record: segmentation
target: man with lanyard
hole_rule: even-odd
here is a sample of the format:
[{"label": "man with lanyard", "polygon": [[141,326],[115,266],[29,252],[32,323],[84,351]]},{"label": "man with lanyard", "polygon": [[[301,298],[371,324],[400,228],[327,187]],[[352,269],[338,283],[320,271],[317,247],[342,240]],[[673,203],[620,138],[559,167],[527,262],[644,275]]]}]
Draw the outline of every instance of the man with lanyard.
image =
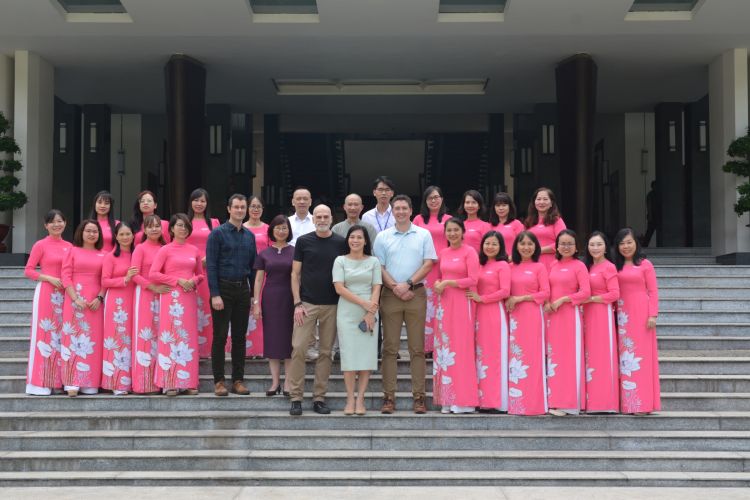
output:
[{"label": "man with lanyard", "polygon": [[379,233],[393,226],[395,222],[393,217],[390,203],[395,191],[395,184],[388,176],[380,176],[374,182],[373,194],[376,199],[377,203],[376,207],[364,213],[361,220],[371,225]]},{"label": "man with lanyard", "polygon": [[312,201],[311,193],[306,187],[297,187],[293,193],[292,198],[292,205],[295,209],[295,213],[288,217],[290,230],[292,231],[293,239],[288,243],[294,246],[298,237],[314,231],[315,227],[312,216],[309,211]]},{"label": "man with lanyard", "polygon": [[373,253],[379,260],[382,266],[383,290],[380,301],[383,330],[383,350],[382,373],[384,395],[381,413],[389,414],[394,412],[397,374],[397,355],[400,344],[402,323],[406,323],[408,349],[410,357],[414,413],[426,413],[425,390],[425,374],[424,333],[426,309],[426,294],[423,281],[437,257],[430,232],[409,222],[413,210],[411,200],[407,195],[398,195],[391,200],[395,226],[378,234],[374,246]]},{"label": "man with lanyard", "polygon": [[224,369],[225,359],[225,345],[230,324],[233,331],[239,333],[232,336],[231,356],[232,360],[232,382],[231,391],[241,395],[248,395],[249,391],[244,385],[245,351],[245,332],[247,331],[250,306],[250,288],[249,283],[253,283],[253,266],[256,255],[255,236],[242,225],[247,212],[247,198],[241,194],[233,194],[228,201],[229,220],[211,232],[207,240],[206,261],[213,323],[212,366],[216,396],[227,396],[229,391],[226,386]]}]

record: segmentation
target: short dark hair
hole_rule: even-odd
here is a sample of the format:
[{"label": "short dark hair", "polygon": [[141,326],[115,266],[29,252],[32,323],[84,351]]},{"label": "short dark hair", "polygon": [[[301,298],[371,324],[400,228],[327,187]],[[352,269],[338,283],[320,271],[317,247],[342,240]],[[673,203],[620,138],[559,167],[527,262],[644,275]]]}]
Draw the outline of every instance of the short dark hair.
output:
[{"label": "short dark hair", "polygon": [[96,250],[101,250],[103,246],[103,237],[101,227],[97,220],[93,219],[83,219],[76,229],[74,233],[73,240],[73,245],[77,247],[83,247],[83,234],[85,227],[89,224],[94,224],[99,232],[98,239],[95,245]]},{"label": "short dark hair", "polygon": [[603,240],[605,245],[605,249],[604,256],[606,260],[612,261],[612,257],[610,243],[607,237],[603,232],[596,230],[591,233],[588,237],[586,241],[586,249],[584,253],[583,261],[589,270],[594,265],[593,258],[590,253],[588,249],[588,245],[590,241],[593,237],[599,237]]},{"label": "short dark hair", "polygon": [[293,238],[293,232],[290,224],[288,219],[284,215],[278,214],[270,221],[267,232],[269,242],[275,242],[274,231],[275,227],[283,224],[287,225],[288,229],[288,234],[286,240],[289,243]]},{"label": "short dark hair", "polygon": [[530,239],[535,245],[535,250],[532,256],[532,262],[538,262],[541,254],[541,248],[538,239],[534,233],[530,231],[526,230],[519,233],[515,239],[513,244],[512,253],[512,262],[515,264],[521,264],[522,258],[517,248],[519,242],[526,238]]},{"label": "short dark hair", "polygon": [[188,238],[192,233],[192,224],[188,216],[184,213],[177,213],[172,215],[169,222],[168,230],[171,238],[174,239],[174,234],[173,229],[175,225],[178,221],[182,221],[185,225],[188,232]]},{"label": "short dark hair", "polygon": [[492,237],[496,238],[498,240],[500,249],[494,260],[499,261],[507,261],[507,255],[503,236],[498,232],[494,230],[489,230],[491,231],[486,232],[482,238],[480,246],[479,259],[481,265],[485,265],[489,260],[488,256],[484,253],[484,249],[483,247],[486,240]]},{"label": "short dark hair", "polygon": [[[114,249],[113,253],[115,257],[119,257],[121,254],[121,247],[119,242],[117,239],[117,235],[119,231],[122,227],[126,227],[132,231],[132,229],[128,223],[122,221],[116,224],[113,234],[112,232],[113,237],[113,241]],[[135,236],[133,232],[134,239],[131,245],[131,253],[134,247],[135,241]]]},{"label": "short dark hair", "polygon": [[576,250],[572,257],[576,258],[579,254],[578,245],[578,240],[575,231],[569,229],[565,229],[560,231],[557,236],[555,242],[555,258],[561,261],[562,257],[558,250],[559,241],[562,236],[570,236],[574,239]]},{"label": "short dark hair", "polygon": [[615,265],[618,271],[620,271],[624,268],[625,259],[619,251],[619,244],[629,235],[634,239],[636,246],[635,252],[632,259],[634,265],[639,265],[646,256],[643,251],[641,245],[632,228],[627,227],[619,230],[614,237],[613,250],[615,257]]},{"label": "short dark hair", "polygon": [[500,222],[495,207],[501,204],[507,204],[509,207],[508,216],[505,224],[508,224],[517,218],[515,205],[510,195],[504,192],[499,192],[494,195],[492,206],[489,209],[489,221],[493,226],[497,226]]},{"label": "short dark hair", "polygon": [[410,209],[413,209],[412,201],[410,197],[408,195],[404,194],[398,194],[393,197],[390,203],[392,207],[397,201],[403,201],[407,203]]},{"label": "short dark hair", "polygon": [[393,180],[387,176],[379,176],[374,180],[373,185],[373,189],[376,189],[379,183],[381,183],[386,184],[389,188],[395,192],[395,184]]},{"label": "short dark hair", "polygon": [[445,222],[443,230],[445,232],[449,223],[452,223],[458,225],[461,229],[463,235],[466,232],[464,223],[462,219],[458,217],[451,217]]},{"label": "short dark hair", "polygon": [[355,231],[360,231],[364,234],[365,243],[363,251],[365,255],[372,256],[371,247],[371,243],[367,229],[362,225],[356,224],[351,226],[347,232],[345,240],[346,240],[347,250],[349,250],[348,241],[351,234]]},{"label": "short dark hair", "polygon": [[245,195],[238,193],[233,193],[228,199],[227,203],[227,207],[231,207],[234,200],[244,201],[247,202],[247,198]]},{"label": "short dark hair", "polygon": [[62,211],[61,211],[57,209],[52,209],[47,212],[47,213],[44,218],[44,222],[45,224],[49,224],[53,222],[56,216],[60,216],[63,221],[67,222],[66,218]]},{"label": "short dark hair", "polygon": [[163,235],[161,223],[161,219],[157,214],[153,214],[146,217],[143,221],[142,228],[143,232],[141,242],[143,242],[147,240],[146,228],[152,225],[158,226],[160,229],[159,236],[159,240],[158,240],[161,245],[165,245],[166,243]]}]

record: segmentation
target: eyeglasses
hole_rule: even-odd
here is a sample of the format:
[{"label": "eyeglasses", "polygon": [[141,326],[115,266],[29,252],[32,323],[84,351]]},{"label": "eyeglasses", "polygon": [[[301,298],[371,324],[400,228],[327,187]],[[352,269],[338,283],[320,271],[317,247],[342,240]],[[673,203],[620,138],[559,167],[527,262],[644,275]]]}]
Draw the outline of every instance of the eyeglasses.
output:
[{"label": "eyeglasses", "polygon": [[434,196],[430,196],[426,199],[429,201],[437,201],[443,198],[439,195],[432,195]]},{"label": "eyeglasses", "polygon": [[263,206],[259,205],[251,205],[248,207],[252,210],[262,210],[263,208]]}]

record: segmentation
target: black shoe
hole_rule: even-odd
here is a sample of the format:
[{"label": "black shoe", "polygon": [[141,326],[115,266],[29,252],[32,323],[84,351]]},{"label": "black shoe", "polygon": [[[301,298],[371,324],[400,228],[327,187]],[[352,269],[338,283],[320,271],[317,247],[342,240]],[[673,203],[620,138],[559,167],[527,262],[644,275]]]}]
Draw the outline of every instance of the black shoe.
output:
[{"label": "black shoe", "polygon": [[292,416],[298,416],[302,415],[302,408],[301,401],[292,401],[291,406],[289,413]]},{"label": "black shoe", "polygon": [[478,413],[487,414],[501,414],[505,412],[500,411],[502,410],[491,408],[492,409],[484,408],[480,408],[476,411],[478,411]]},{"label": "black shoe", "polygon": [[266,391],[266,396],[270,397],[273,396],[281,394],[281,385],[279,384],[274,390]]},{"label": "black shoe", "polygon": [[431,352],[426,352],[425,355],[425,359],[433,359],[433,353]]},{"label": "black shoe", "polygon": [[315,401],[313,404],[313,409],[315,413],[327,415],[331,413],[331,410],[329,409],[324,401]]},{"label": "black shoe", "polygon": [[338,350],[333,356],[333,361],[340,361],[340,353]]}]

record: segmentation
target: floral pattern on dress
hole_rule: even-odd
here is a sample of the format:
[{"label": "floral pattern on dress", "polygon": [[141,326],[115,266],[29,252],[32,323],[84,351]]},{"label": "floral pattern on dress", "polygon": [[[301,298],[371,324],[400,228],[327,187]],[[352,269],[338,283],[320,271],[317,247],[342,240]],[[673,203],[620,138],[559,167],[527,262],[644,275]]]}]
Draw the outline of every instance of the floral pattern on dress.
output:
[{"label": "floral pattern on dress", "polygon": [[169,355],[164,354],[165,349],[158,353],[157,363],[164,372],[163,377],[163,388],[171,389],[183,386],[177,381],[189,379],[190,373],[183,369],[193,358],[194,349],[190,348],[188,344],[189,333],[183,327],[182,319],[186,308],[179,302],[180,294],[179,290],[172,290],[171,295],[171,302],[168,307],[169,322],[166,329],[162,330],[159,336],[159,343],[168,347]]},{"label": "floral pattern on dress", "polygon": [[116,307],[111,316],[115,336],[104,337],[103,344],[104,352],[102,363],[102,388],[114,390],[127,391],[131,389],[131,355],[130,314],[123,309],[124,301],[123,297],[117,297],[114,302]]},{"label": "floral pattern on dress", "polygon": [[44,359],[42,371],[42,378],[44,387],[54,387],[58,379],[61,361],[61,327],[63,323],[63,308],[64,296],[60,291],[56,290],[50,294],[49,302],[53,313],[51,317],[45,317],[40,319],[38,323],[38,327],[43,333],[42,338],[38,339],[35,347],[37,351]]},{"label": "floral pattern on dress", "polygon": [[628,336],[627,327],[629,319],[628,314],[623,310],[625,303],[623,299],[619,299],[618,304],[619,308],[617,314],[618,330],[620,347],[619,366],[622,380],[621,385],[622,389],[621,394],[622,407],[624,413],[635,413],[640,411],[642,403],[637,391],[637,384],[633,381],[625,379],[634,375],[632,374],[640,369],[640,363],[642,358],[636,356],[636,344],[632,338]]}]

